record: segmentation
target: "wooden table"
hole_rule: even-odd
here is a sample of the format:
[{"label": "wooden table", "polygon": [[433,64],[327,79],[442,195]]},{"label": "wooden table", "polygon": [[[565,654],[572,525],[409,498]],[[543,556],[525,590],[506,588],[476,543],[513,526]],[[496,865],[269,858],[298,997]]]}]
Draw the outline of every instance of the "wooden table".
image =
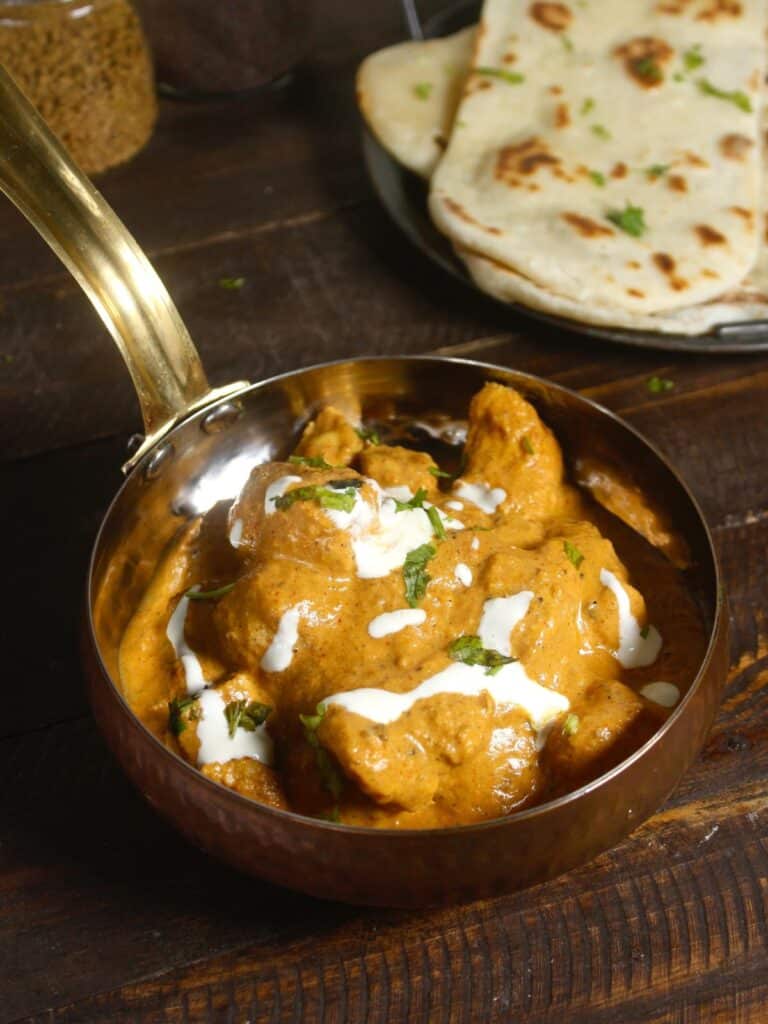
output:
[{"label": "wooden table", "polygon": [[[765,554],[768,537],[768,357],[679,357],[597,344],[514,317],[449,280],[410,249],[378,207],[363,173],[352,93],[353,70],[364,53],[396,39],[401,31],[394,4],[324,3],[316,56],[293,87],[260,101],[164,105],[155,138],[136,160],[102,179],[102,189],[150,254],[187,320],[215,384],[347,355],[439,351],[468,355],[549,376],[616,410],[656,442],[686,475],[714,527],[730,593],[733,634],[732,668],[721,712],[702,755],[665,808],[619,847],[563,878],[517,895],[430,913],[368,911],[314,901],[239,877],[198,853],[165,827],[124,781],[95,730],[84,697],[76,639],[87,556],[101,515],[117,484],[127,437],[140,426],[127,373],[82,294],[10,205],[0,205],[0,491],[4,527],[0,765],[0,1017],[4,1021],[319,1021],[682,1022],[766,1022],[768,991],[768,635]],[[645,384],[653,374],[674,380],[674,391],[655,396]],[[220,287],[224,277],[246,278],[239,291]]]}]

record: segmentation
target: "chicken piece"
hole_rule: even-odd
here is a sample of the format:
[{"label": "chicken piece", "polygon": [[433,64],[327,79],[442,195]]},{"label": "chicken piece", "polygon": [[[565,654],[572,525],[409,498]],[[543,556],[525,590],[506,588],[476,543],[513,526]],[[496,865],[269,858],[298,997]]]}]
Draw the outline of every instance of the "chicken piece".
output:
[{"label": "chicken piece", "polygon": [[330,465],[336,467],[349,465],[357,453],[363,449],[364,444],[354,427],[343,414],[330,405],[321,411],[316,418],[308,423],[295,450],[295,455],[312,458],[322,458]]},{"label": "chicken piece", "polygon": [[252,758],[237,758],[224,763],[214,763],[203,766],[201,770],[206,777],[228,787],[245,796],[273,807],[286,810],[288,805],[277,775],[273,769]]},{"label": "chicken piece", "polygon": [[119,671],[124,696],[134,711],[156,735],[162,735],[166,726],[165,707],[167,679],[176,675],[176,657],[166,634],[174,597],[191,584],[190,575],[194,545],[200,530],[200,520],[196,519],[183,527],[166,549],[155,573],[125,631],[119,649]]},{"label": "chicken piece", "polygon": [[574,501],[573,492],[563,486],[563,461],[559,445],[551,432],[541,421],[535,409],[516,390],[490,382],[472,400],[470,405],[468,435],[465,449],[466,467],[457,485],[460,490],[463,481],[503,489],[506,495],[497,508],[503,513],[512,513],[538,520],[563,514],[563,503]]},{"label": "chicken piece", "polygon": [[[544,686],[562,690],[580,689],[584,678],[615,675],[617,668],[613,653],[619,642],[618,618],[615,597],[600,581],[601,569],[606,568],[623,578],[626,574],[610,543],[588,522],[557,523],[557,529],[533,550],[508,546],[488,557],[478,575],[479,584],[492,600],[526,592],[532,595],[526,611],[513,628],[509,641],[511,653],[522,661],[530,677]],[[634,609],[642,621],[644,614],[641,596],[627,586]]]},{"label": "chicken piece", "polygon": [[[272,463],[255,468],[230,512],[229,526],[230,536],[244,554],[263,560],[279,558],[296,559],[336,573],[352,573],[354,563],[348,532],[341,529],[328,512],[339,506],[334,503],[334,496],[344,504],[354,492],[368,507],[371,519],[377,514],[377,495],[373,487],[363,482],[359,474],[347,469],[323,470],[286,463]],[[301,491],[301,496],[297,501],[290,498],[291,491]],[[366,509],[359,507],[356,511],[366,516]]]},{"label": "chicken piece", "polygon": [[633,529],[664,554],[679,569],[688,568],[691,562],[691,553],[685,538],[674,529],[669,516],[655,501],[633,482],[626,470],[591,458],[578,459],[575,466],[576,477],[580,485],[588,490],[597,502]]},{"label": "chicken piece", "polygon": [[375,445],[367,446],[360,456],[359,461],[363,475],[374,478],[383,488],[406,486],[414,494],[420,489],[424,489],[429,499],[434,499],[438,491],[436,476],[429,470],[436,468],[433,458],[425,452],[419,452],[398,446]]},{"label": "chicken piece", "polygon": [[393,804],[412,810],[429,803],[450,773],[487,750],[491,734],[494,703],[487,693],[476,698],[442,694],[420,702],[393,722],[386,724],[375,723],[340,708],[330,707],[318,730],[318,739],[334,756],[344,773],[355,782],[366,795],[379,804]]},{"label": "chicken piece", "polygon": [[637,694],[621,682],[614,680],[599,680],[592,683],[572,706],[571,711],[550,731],[543,753],[543,759],[555,777],[568,789],[579,783],[598,776],[622,760],[645,741],[658,728],[659,718]]}]

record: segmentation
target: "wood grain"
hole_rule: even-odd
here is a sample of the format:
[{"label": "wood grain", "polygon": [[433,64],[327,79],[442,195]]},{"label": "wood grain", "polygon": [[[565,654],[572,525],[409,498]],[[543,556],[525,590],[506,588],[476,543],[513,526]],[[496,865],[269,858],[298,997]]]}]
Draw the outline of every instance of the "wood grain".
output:
[{"label": "wood grain", "polygon": [[[356,5],[328,0],[319,19],[316,55],[289,89],[257,100],[164,105],[158,130],[146,152],[101,180],[103,191],[151,254],[192,330],[215,384],[351,355],[439,351],[547,375],[620,413],[652,439],[686,476],[714,528],[729,592],[733,633],[730,677],[720,713],[701,756],[663,809],[619,846],[578,871],[526,892],[447,910],[416,913],[359,910],[315,901],[237,876],[198,853],[165,826],[122,778],[94,729],[83,696],[76,640],[88,553],[103,512],[119,482],[118,467],[139,417],[125,372],[88,304],[19,216],[0,205],[0,523],[4,538],[4,608],[0,628],[6,674],[0,739],[0,1022],[112,1022],[552,1022],[574,1024],[764,1024],[768,1016],[768,634],[765,553],[768,543],[768,357],[692,357],[616,348],[524,320],[447,279],[408,247],[373,199],[362,169],[351,85],[357,59],[400,34],[397,4]],[[652,374],[673,379],[673,391],[652,396],[646,384]],[[243,275],[243,289],[227,292],[218,280]]]}]

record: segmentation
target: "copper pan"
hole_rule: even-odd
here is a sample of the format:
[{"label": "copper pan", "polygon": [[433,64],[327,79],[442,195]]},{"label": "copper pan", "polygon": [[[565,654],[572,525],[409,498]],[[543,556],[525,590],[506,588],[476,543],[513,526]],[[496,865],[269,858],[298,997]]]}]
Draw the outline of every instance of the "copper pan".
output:
[{"label": "copper pan", "polygon": [[[715,713],[728,664],[725,605],[713,543],[698,506],[680,477],[646,440],[608,411],[548,381],[500,367],[443,358],[359,359],[305,369],[252,385],[241,383],[211,391],[192,343],[166,291],[141,250],[92,185],[74,165],[6,74],[0,73],[0,186],[54,249],[90,297],[123,354],[135,384],[147,435],[125,469],[127,476],[102,522],[89,567],[83,649],[93,708],[99,726],[128,776],[156,809],[194,843],[246,873],[324,898],[379,905],[415,906],[462,900],[507,891],[551,878],[614,845],[660,806],[698,753]],[[438,410],[460,419],[472,394],[488,379],[513,385],[532,401],[562,443],[569,465],[585,454],[629,466],[638,485],[663,499],[665,511],[690,545],[693,566],[685,573],[710,635],[708,649],[692,687],[668,721],[641,749],[602,777],[564,797],[508,817],[472,826],[420,831],[373,830],[330,823],[263,806],[214,783],[160,743],[134,716],[121,693],[115,658],[120,637],[162,547],[183,520],[236,493],[253,465],[285,453],[308,418],[326,401],[372,418],[395,414],[418,416]]]}]

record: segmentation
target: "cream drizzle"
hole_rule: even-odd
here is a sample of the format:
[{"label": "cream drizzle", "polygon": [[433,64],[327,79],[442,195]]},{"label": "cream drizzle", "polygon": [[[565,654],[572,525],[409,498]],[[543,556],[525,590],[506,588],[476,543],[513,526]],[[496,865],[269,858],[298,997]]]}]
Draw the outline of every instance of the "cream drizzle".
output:
[{"label": "cream drizzle", "polygon": [[[390,487],[384,492],[374,479],[364,478],[366,483],[373,492],[375,500],[373,504],[356,489],[353,509],[349,512],[325,509],[325,513],[336,527],[349,532],[359,578],[367,579],[384,577],[394,570],[402,567],[409,552],[434,540],[434,532],[426,511],[431,506],[425,502],[424,508],[397,510],[395,495],[403,495],[396,500],[407,501],[413,496],[407,487]],[[463,523],[438,511],[441,521],[447,529],[464,529]]]},{"label": "cream drizzle", "polygon": [[197,761],[199,766],[214,763],[225,763],[233,759],[247,757],[268,765],[273,761],[273,743],[264,723],[251,732],[238,727],[231,738],[229,734],[229,726],[225,714],[225,702],[217,690],[208,688],[201,693],[199,699],[201,717],[197,723],[196,735],[199,742]]},{"label": "cream drizzle", "polygon": [[474,551],[478,550],[480,546],[480,542],[478,537],[474,537],[471,542],[471,549]]},{"label": "cream drizzle", "polygon": [[454,488],[458,496],[470,502],[488,514],[494,513],[496,509],[507,497],[507,493],[503,488],[495,487],[485,484],[470,483],[466,481],[458,481]]},{"label": "cream drizzle", "polygon": [[302,483],[302,478],[294,475],[285,475],[274,481],[268,485],[265,492],[264,505],[264,510],[266,515],[272,515],[276,511],[275,498],[282,497],[291,485],[295,483],[299,484]]},{"label": "cream drizzle", "polygon": [[471,587],[473,580],[473,576],[471,568],[464,563],[458,563],[454,570],[454,577],[466,587]]},{"label": "cream drizzle", "polygon": [[678,702],[680,698],[680,689],[674,684],[662,681],[655,681],[647,684],[640,689],[640,694],[648,700],[661,706],[667,708],[674,707]]},{"label": "cream drizzle", "polygon": [[629,595],[615,575],[604,567],[600,573],[600,582],[612,592],[617,604],[619,619],[619,646],[614,655],[621,665],[626,668],[643,667],[652,664],[657,658],[662,646],[662,637],[653,625],[648,625],[646,637],[642,637],[640,626],[632,613]]},{"label": "cream drizzle", "polygon": [[527,613],[535,594],[531,591],[522,591],[517,594],[505,597],[488,599],[484,603],[478,633],[484,648],[497,651],[507,656],[512,656],[510,633]]},{"label": "cream drizzle", "polygon": [[465,508],[463,502],[455,500],[449,500],[445,502],[445,507],[453,511],[461,511]]},{"label": "cream drizzle", "polygon": [[417,701],[428,699],[439,694],[453,694],[467,696],[476,696],[487,690],[497,706],[516,706],[523,709],[535,729],[543,729],[550,721],[569,709],[570,703],[564,695],[544,687],[529,678],[519,661],[504,666],[493,676],[487,675],[483,667],[459,663],[451,665],[423,682],[409,692],[398,694],[381,688],[362,688],[333,695],[322,702],[326,705],[336,705],[376,723],[389,724],[411,709]]},{"label": "cream drizzle", "polygon": [[371,637],[377,639],[396,633],[410,626],[417,626],[423,624],[426,620],[426,612],[422,609],[414,609],[408,608],[380,614],[368,623],[368,632]]},{"label": "cream drizzle", "polygon": [[298,640],[298,627],[302,612],[304,608],[302,602],[286,610],[281,616],[276,633],[261,660],[260,665],[263,670],[270,673],[283,671],[289,667],[293,658],[295,646]]},{"label": "cream drizzle", "polygon": [[[199,659],[187,642],[185,636],[186,617],[191,599],[185,593],[179,601],[167,624],[166,635],[172,646],[177,657],[181,664],[189,694],[196,694],[207,685]],[[200,589],[197,585],[192,590]]]}]

